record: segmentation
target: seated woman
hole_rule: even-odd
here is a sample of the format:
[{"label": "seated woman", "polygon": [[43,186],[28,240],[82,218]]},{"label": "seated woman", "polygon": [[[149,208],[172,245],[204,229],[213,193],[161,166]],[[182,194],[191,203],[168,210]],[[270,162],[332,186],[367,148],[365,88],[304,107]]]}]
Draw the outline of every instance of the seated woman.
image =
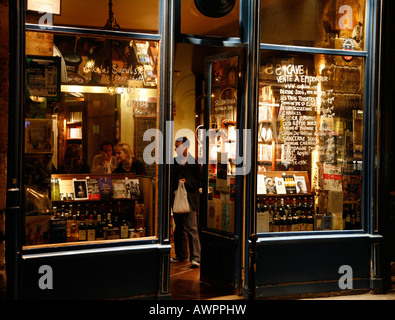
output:
[{"label": "seated woman", "polygon": [[112,173],[134,173],[137,175],[146,175],[146,169],[144,163],[134,158],[133,152],[129,144],[121,142],[119,142],[114,148],[116,159],[117,157],[118,164],[117,168]]},{"label": "seated woman", "polygon": [[69,144],[66,149],[64,157],[64,165],[59,167],[57,173],[63,173],[67,174],[78,173],[90,173],[90,167],[85,163],[81,146],[76,144]]}]

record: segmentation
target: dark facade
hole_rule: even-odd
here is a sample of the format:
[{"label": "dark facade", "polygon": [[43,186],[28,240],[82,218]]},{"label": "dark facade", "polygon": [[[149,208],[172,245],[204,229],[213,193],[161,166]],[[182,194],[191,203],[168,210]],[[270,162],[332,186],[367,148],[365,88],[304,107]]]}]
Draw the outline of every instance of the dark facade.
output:
[{"label": "dark facade", "polygon": [[[364,29],[363,47],[347,52],[341,46],[342,28],[335,28],[322,34],[318,30],[315,38],[298,38],[296,34],[308,34],[308,27],[274,35],[266,21],[265,2],[239,0],[237,4],[237,19],[211,33],[202,34],[186,24],[181,2],[158,0],[158,31],[128,34],[112,30],[92,30],[88,27],[74,28],[57,24],[50,32],[56,35],[69,35],[146,40],[158,43],[160,53],[159,84],[157,88],[157,125],[167,140],[166,121],[175,121],[184,111],[180,107],[175,114],[173,103],[176,99],[175,86],[175,66],[186,51],[194,78],[195,127],[211,128],[214,116],[218,118],[215,101],[208,98],[219,94],[219,104],[226,99],[236,118],[225,123],[227,131],[231,125],[240,130],[239,153],[252,155],[249,170],[242,174],[234,174],[232,170],[245,169],[245,163],[229,169],[232,180],[224,187],[236,190],[234,194],[218,187],[219,167],[212,171],[211,162],[204,163],[203,190],[210,190],[215,179],[219,193],[202,192],[200,222],[202,254],[200,279],[226,289],[230,292],[254,299],[358,289],[384,291],[391,289],[391,263],[394,259],[394,230],[392,150],[392,111],[393,65],[390,47],[392,1],[343,1],[349,8],[358,8],[358,18]],[[157,165],[154,192],[153,234],[139,239],[100,243],[28,246],[25,242],[26,184],[22,174],[26,172],[24,124],[26,110],[25,53],[26,45],[25,32],[43,32],[35,21],[26,24],[24,1],[2,1],[0,8],[9,11],[10,28],[1,21],[1,30],[10,35],[9,46],[0,50],[1,65],[10,66],[1,73],[1,99],[9,108],[2,108],[1,121],[8,124],[0,142],[0,176],[7,177],[7,183],[0,195],[0,210],[7,223],[2,227],[6,240],[0,244],[0,289],[3,277],[7,279],[7,299],[170,299],[171,212],[168,184],[171,173],[169,151],[161,150],[166,163]],[[355,93],[353,84],[359,84],[361,98],[353,108],[363,113],[362,121],[336,106],[336,117],[345,117],[346,121],[363,122],[363,141],[359,143],[363,151],[355,159],[362,167],[353,171],[360,184],[359,198],[350,200],[345,196],[343,200],[361,208],[361,225],[352,229],[338,228],[308,230],[306,224],[298,230],[262,229],[259,205],[279,198],[259,193],[260,175],[271,178],[270,173],[292,171],[294,175],[304,175],[312,183],[306,196],[314,198],[316,208],[328,210],[321,182],[314,182],[311,163],[294,165],[282,160],[283,168],[262,156],[260,137],[266,118],[260,122],[260,105],[282,103],[287,99],[281,78],[271,77],[270,70],[275,70],[276,64],[297,68],[302,76],[325,76],[337,70],[359,70],[359,77],[350,79],[348,73],[339,74],[337,79],[347,79],[348,90],[334,82],[324,90],[339,92],[348,97]],[[333,10],[340,10],[339,3],[327,1],[308,2],[320,14],[341,19]],[[54,290],[44,290],[37,286],[43,265],[53,269]],[[352,287],[340,288],[341,266],[352,267]],[[210,215],[210,208],[222,204],[222,224],[217,225]],[[227,82],[215,82],[227,69]],[[262,94],[273,91],[273,99],[261,99]],[[285,13],[272,5],[271,9],[281,16]],[[202,151],[209,153],[211,139],[207,136],[208,148]],[[336,213],[328,220],[335,225]],[[318,72],[320,61],[327,64]],[[196,104],[201,98],[204,102],[201,108]],[[196,142],[196,156],[201,153]],[[225,220],[223,211],[230,208]],[[283,127],[288,118],[281,118]],[[278,147],[285,143],[279,138]]]}]

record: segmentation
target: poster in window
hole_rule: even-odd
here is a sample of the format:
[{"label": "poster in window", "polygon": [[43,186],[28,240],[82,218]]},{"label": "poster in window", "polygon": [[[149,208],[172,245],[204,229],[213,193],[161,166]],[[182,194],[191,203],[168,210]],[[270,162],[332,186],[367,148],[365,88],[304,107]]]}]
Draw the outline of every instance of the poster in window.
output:
[{"label": "poster in window", "polygon": [[87,180],[85,179],[80,179],[82,180],[77,179],[73,179],[73,187],[75,198],[75,200],[84,200],[89,199],[88,194],[87,184]]},{"label": "poster in window", "polygon": [[47,97],[51,101],[60,101],[60,78],[61,74],[60,67],[60,57],[40,56],[27,56],[27,91],[28,96],[41,97]]},{"label": "poster in window", "polygon": [[324,188],[325,190],[338,191],[342,191],[342,174],[341,167],[325,163],[323,165],[323,176]]}]

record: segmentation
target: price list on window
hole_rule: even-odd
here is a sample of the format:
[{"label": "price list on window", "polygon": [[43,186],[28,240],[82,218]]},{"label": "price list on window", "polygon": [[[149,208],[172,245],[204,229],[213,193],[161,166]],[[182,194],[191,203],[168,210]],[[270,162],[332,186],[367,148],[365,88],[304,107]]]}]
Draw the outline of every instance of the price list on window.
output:
[{"label": "price list on window", "polygon": [[280,109],[279,115],[282,125],[280,133],[284,145],[283,158],[295,165],[307,165],[312,151],[317,146],[317,135],[330,135],[333,129],[333,118],[334,114],[333,109],[333,90],[322,90],[323,84],[328,81],[328,77],[322,76],[308,76],[305,72],[304,65],[289,65],[282,68],[282,74],[276,76],[277,83],[279,87]]}]

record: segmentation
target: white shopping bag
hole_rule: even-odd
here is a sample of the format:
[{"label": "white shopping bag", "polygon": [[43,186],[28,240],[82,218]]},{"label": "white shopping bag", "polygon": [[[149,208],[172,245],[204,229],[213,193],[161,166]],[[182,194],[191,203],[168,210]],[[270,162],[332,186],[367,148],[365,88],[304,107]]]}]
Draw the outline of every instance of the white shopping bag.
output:
[{"label": "white shopping bag", "polygon": [[185,213],[190,212],[190,209],[188,200],[187,196],[187,192],[185,188],[184,182],[180,181],[179,180],[178,188],[175,192],[175,197],[173,207],[173,212],[178,213]]}]

